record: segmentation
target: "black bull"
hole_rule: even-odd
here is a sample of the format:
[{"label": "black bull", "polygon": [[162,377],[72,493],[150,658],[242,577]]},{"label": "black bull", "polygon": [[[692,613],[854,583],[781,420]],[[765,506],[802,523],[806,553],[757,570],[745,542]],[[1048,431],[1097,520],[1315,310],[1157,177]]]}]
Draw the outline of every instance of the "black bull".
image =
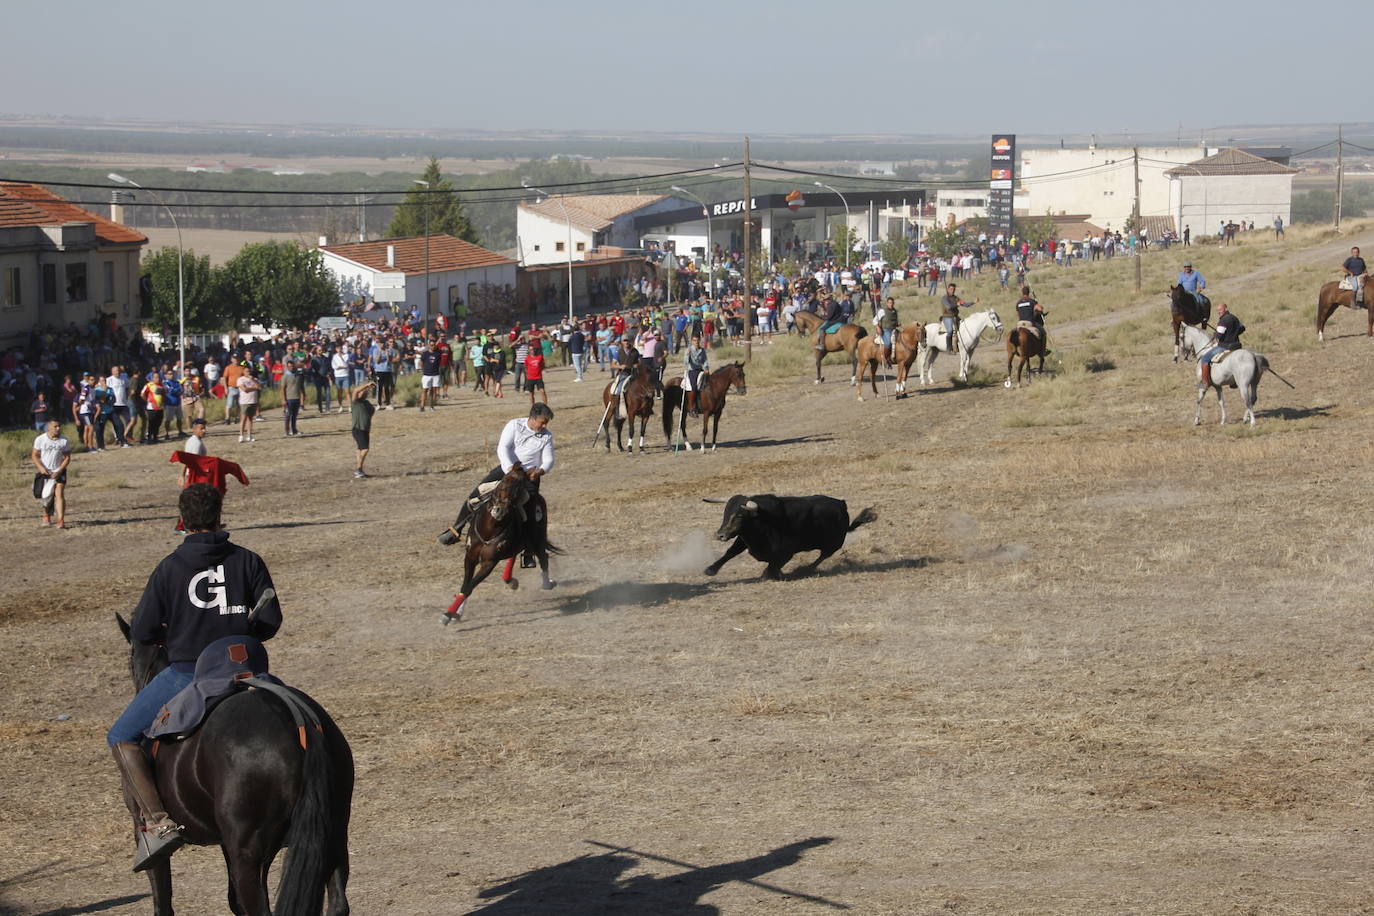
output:
[{"label": "black bull", "polygon": [[723,522],[716,534],[717,539],[723,541],[733,540],[722,557],[705,569],[705,574],[714,576],[724,564],[745,550],[754,558],[767,564],[762,576],[767,579],[781,579],[782,568],[797,553],[815,550],[821,551],[816,560],[798,572],[810,572],[842,547],[849,532],[878,518],[873,508],[866,508],[851,523],[845,501],[826,496],[784,497],[766,494],[752,496],[736,495],[726,501]]}]

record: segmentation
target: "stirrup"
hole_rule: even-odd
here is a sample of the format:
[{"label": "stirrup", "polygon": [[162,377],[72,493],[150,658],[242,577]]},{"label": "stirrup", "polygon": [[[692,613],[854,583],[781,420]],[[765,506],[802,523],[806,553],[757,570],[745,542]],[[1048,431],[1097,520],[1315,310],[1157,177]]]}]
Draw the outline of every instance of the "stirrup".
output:
[{"label": "stirrup", "polygon": [[180,832],[181,827],[174,824],[155,831],[145,826],[136,828],[136,852],[132,870],[136,872],[147,870],[165,860],[186,843]]},{"label": "stirrup", "polygon": [[450,546],[457,543],[462,539],[462,529],[456,524],[444,530],[438,537],[438,543],[442,545]]}]

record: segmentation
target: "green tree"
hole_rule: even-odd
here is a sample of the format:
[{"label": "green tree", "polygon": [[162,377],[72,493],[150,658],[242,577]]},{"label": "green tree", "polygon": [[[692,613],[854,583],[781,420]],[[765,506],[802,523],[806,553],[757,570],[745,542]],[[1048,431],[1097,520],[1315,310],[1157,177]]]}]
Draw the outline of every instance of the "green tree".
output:
[{"label": "green tree", "polygon": [[[183,291],[185,306],[185,320],[188,331],[207,331],[220,329],[223,323],[221,314],[215,303],[216,272],[211,268],[209,256],[197,256],[193,250],[185,250],[183,254]],[[179,318],[178,289],[178,249],[173,246],[165,246],[154,252],[148,252],[142,261],[141,273],[149,276],[152,287],[152,319],[158,324],[176,328]]]},{"label": "green tree", "polygon": [[830,234],[830,244],[834,252],[834,258],[837,264],[842,265],[847,263],[852,266],[863,262],[864,258],[859,246],[857,231],[849,227],[844,218],[832,223]]},{"label": "green tree", "polygon": [[927,231],[924,239],[927,249],[936,256],[942,258],[948,258],[962,250],[968,244],[969,239],[959,227],[951,226],[934,226]]},{"label": "green tree", "polygon": [[288,327],[303,327],[321,316],[339,313],[340,294],[336,281],[326,269],[319,251],[305,249],[298,244],[289,242],[263,242],[245,245],[238,254],[221,268],[220,299],[236,320]]},{"label": "green tree", "polygon": [[1033,220],[1027,219],[1018,221],[1013,230],[1018,237],[1028,242],[1032,249],[1037,249],[1048,239],[1056,235],[1056,225],[1052,217],[1047,211],[1043,217]]},{"label": "green tree", "polygon": [[387,231],[387,238],[414,237],[424,235],[426,230],[426,207],[428,207],[428,230],[431,235],[445,234],[477,244],[478,236],[465,213],[452,182],[442,177],[438,159],[432,156],[421,177],[430,186],[413,185],[397,207]]},{"label": "green tree", "polygon": [[882,242],[880,246],[881,257],[886,261],[889,267],[898,267],[907,259],[909,248],[907,239],[895,234],[888,239]]}]

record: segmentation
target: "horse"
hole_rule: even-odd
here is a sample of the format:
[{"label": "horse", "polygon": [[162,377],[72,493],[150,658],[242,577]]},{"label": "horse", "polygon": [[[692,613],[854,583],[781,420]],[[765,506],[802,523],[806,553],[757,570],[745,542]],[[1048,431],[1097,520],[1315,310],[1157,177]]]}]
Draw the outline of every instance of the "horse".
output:
[{"label": "horse", "polygon": [[632,377],[625,383],[619,395],[613,393],[614,382],[608,382],[603,391],[603,425],[605,429],[606,452],[610,452],[610,427],[614,424],[617,448],[623,452],[626,448],[622,442],[622,430],[628,418],[630,424],[629,445],[630,454],[634,454],[634,422],[639,419],[639,454],[644,450],[644,433],[648,419],[653,413],[655,395],[659,382],[647,363],[642,358],[635,366]]},{"label": "horse", "polygon": [[[842,325],[833,333],[827,334],[825,338],[825,350],[813,349],[815,356],[815,385],[824,381],[821,371],[821,365],[826,353],[844,351],[849,356],[851,365],[850,385],[857,385],[857,343],[867,335],[867,331],[857,324],[847,323]],[[814,338],[814,333],[821,325],[822,319],[813,313],[807,312],[798,312],[795,317],[797,325],[808,339]]]},{"label": "horse", "polygon": [[[985,310],[974,312],[962,321],[957,332],[960,352],[959,379],[966,382],[972,356],[984,332],[990,327],[1000,336],[1004,325],[992,307]],[[921,365],[919,377],[922,384],[934,384],[932,368],[938,352],[950,352],[946,343],[947,335],[941,322],[926,324],[924,338],[921,347]]]},{"label": "horse", "polygon": [[556,584],[549,576],[549,555],[558,551],[547,539],[547,506],[541,494],[532,485],[525,470],[517,464],[499,481],[489,497],[484,498],[473,514],[465,530],[464,577],[460,590],[441,619],[445,625],[461,620],[464,613],[464,603],[478,584],[487,578],[499,562],[506,560],[501,579],[514,591],[520,583],[512,574],[517,555],[535,556],[538,560],[544,590],[553,589]]},{"label": "horse", "polygon": [[[894,393],[898,399],[905,397],[906,388],[905,383],[911,366],[915,360],[924,336],[924,327],[918,323],[913,323],[893,333],[891,350],[887,364],[888,369],[896,365],[898,375]],[[861,389],[866,372],[874,395],[877,398],[876,378],[879,361],[882,357],[883,347],[880,336],[861,339],[856,350],[859,366],[858,389],[858,401],[864,401]]]},{"label": "horse", "polygon": [[[189,844],[221,846],[228,873],[228,908],[237,916],[270,916],[267,876],[275,855],[284,847],[288,848],[276,899],[276,914],[319,914],[327,891],[329,916],[344,916],[350,911],[345,891],[349,875],[347,837],[354,777],[353,759],[348,743],[325,709],[299,690],[291,690],[320,723],[315,731],[299,725],[284,700],[263,690],[249,688],[222,700],[198,729],[185,739],[158,744],[154,758],[155,779],[168,814],[182,827],[181,834]],[[129,669],[137,692],[169,663],[165,647],[132,642],[129,624],[116,613],[119,628],[130,645]],[[148,869],[155,915],[168,916],[173,912],[170,859],[165,858]],[[137,804],[125,797],[138,827]]]},{"label": "horse", "polygon": [[[711,451],[715,451],[720,417],[723,411],[728,391],[732,386],[741,396],[747,393],[743,362],[734,362],[700,378],[697,393],[697,406],[702,418],[701,453],[706,453],[706,434],[708,425],[713,424]],[[681,377],[676,377],[666,382],[663,409],[663,426],[665,437],[671,441],[674,409],[682,408],[679,430],[682,435],[683,443],[688,451],[692,451],[692,446],[686,434],[685,392],[681,385]]]},{"label": "horse", "polygon": [[[1326,323],[1339,307],[1355,308],[1353,291],[1340,289],[1339,281],[1332,281],[1322,285],[1319,291],[1317,310],[1317,335],[1319,341],[1324,341],[1324,328]],[[1374,337],[1374,308],[1369,308],[1374,302],[1374,275],[1366,277],[1364,281],[1364,300],[1368,323],[1367,336]]]},{"label": "horse", "polygon": [[1200,303],[1192,293],[1182,286],[1171,284],[1169,293],[1174,346],[1174,362],[1178,361],[1181,355],[1180,330],[1183,325],[1199,327],[1206,325],[1211,317],[1211,303]]},{"label": "horse", "polygon": [[[1226,386],[1239,388],[1246,408],[1242,422],[1248,421],[1253,428],[1255,421],[1253,409],[1257,399],[1258,384],[1263,373],[1267,371],[1274,374],[1265,356],[1246,349],[1233,350],[1221,364],[1213,364],[1211,372],[1211,388],[1215,390],[1220,411],[1220,422],[1222,426],[1228,421],[1221,389]],[[1211,339],[1205,331],[1191,326],[1183,326],[1183,355],[1196,357],[1208,348]],[[1194,425],[1201,424],[1201,404],[1207,393],[1207,389],[1200,389],[1198,393]],[[1201,379],[1202,366],[1198,365],[1198,378]]]},{"label": "horse", "polygon": [[[1040,328],[1040,334],[1033,328],[1021,326],[1020,322],[1007,336],[1006,344],[1007,356],[1007,375],[1004,385],[1011,388],[1011,366],[1017,355],[1021,358],[1016,371],[1016,387],[1021,387],[1023,372],[1032,358],[1039,358],[1038,371],[1043,374],[1046,349],[1046,339],[1044,329]],[[1026,371],[1026,380],[1029,385],[1031,373]]]}]

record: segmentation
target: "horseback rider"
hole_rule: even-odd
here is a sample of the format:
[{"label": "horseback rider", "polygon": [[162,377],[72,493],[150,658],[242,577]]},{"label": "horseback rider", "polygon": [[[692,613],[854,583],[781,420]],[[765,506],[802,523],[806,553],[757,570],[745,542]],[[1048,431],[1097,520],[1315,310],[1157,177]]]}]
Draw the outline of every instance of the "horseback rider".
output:
[{"label": "horseback rider", "polygon": [[259,597],[274,586],[266,565],[258,554],[230,542],[228,532],[221,530],[222,494],[210,484],[196,483],[180,491],[179,512],[187,537],[153,570],[131,621],[129,639],[147,645],[164,645],[170,664],[147,682],[109,730],[107,738],[122,778],[126,796],[137,806],[141,826],[136,829],[135,871],[145,870],[169,856],[185,842],[160,797],[152,764],[142,745],[143,731],[152,724],[165,704],[193,680],[197,659],[207,646],[223,637],[248,636],[267,641],[278,631],[282,620],[280,604],[274,596],[251,616]]},{"label": "horseback rider", "polygon": [[700,388],[700,380],[709,370],[709,353],[701,344],[700,335],[692,335],[690,346],[685,351],[684,379],[682,387],[687,396],[687,408],[695,417],[700,415],[697,392]]},{"label": "horseback rider", "polygon": [[1233,351],[1241,348],[1240,336],[1246,330],[1243,324],[1224,302],[1219,302],[1217,306],[1218,316],[1211,346],[1198,357],[1201,368],[1199,388],[1205,390],[1211,386],[1211,361],[1219,353],[1226,351]]},{"label": "horseback rider", "polygon": [[1018,321],[1028,324],[1038,331],[1042,344],[1043,355],[1049,355],[1048,340],[1044,322],[1045,309],[1032,295],[1029,285],[1022,285],[1021,294],[1016,304],[1016,309]]},{"label": "horseback rider", "polygon": [[641,359],[640,355],[631,338],[625,337],[620,340],[618,350],[611,360],[611,369],[613,373],[612,388],[612,395],[620,395],[625,385],[634,374]]},{"label": "horseback rider", "polygon": [[1177,278],[1176,284],[1192,294],[1199,307],[1205,309],[1210,308],[1210,299],[1201,291],[1207,288],[1207,281],[1199,272],[1195,271],[1191,262],[1185,262],[1182,271]]},{"label": "horseback rider", "polygon": [[827,289],[824,293],[821,306],[824,311],[824,317],[817,331],[815,349],[825,351],[826,326],[844,322],[842,302],[832,298],[831,292]]},{"label": "horseback rider", "polygon": [[1366,263],[1360,254],[1360,248],[1352,247],[1350,256],[1343,262],[1342,267],[1345,273],[1352,292],[1352,303],[1356,308],[1364,307],[1364,279],[1367,273]]},{"label": "horseback rider", "polygon": [[440,544],[451,545],[459,542],[464,527],[471,517],[485,492],[495,488],[483,486],[498,482],[514,467],[518,466],[525,471],[533,492],[538,493],[540,479],[554,467],[554,447],[552,433],[547,427],[553,416],[553,410],[544,402],[532,404],[528,417],[511,419],[504,427],[497,446],[498,464],[473,489],[461,507],[456,521],[438,537]]},{"label": "horseback rider", "polygon": [[942,314],[941,321],[944,326],[947,337],[947,350],[953,352],[957,349],[958,339],[957,333],[961,322],[959,314],[959,308],[971,304],[966,301],[958,298],[956,294],[956,284],[950,282],[946,288],[946,294],[941,301]]},{"label": "horseback rider", "polygon": [[889,297],[874,319],[874,323],[879,333],[882,346],[884,364],[889,367],[892,365],[892,344],[894,335],[900,326],[900,322],[894,298]]}]

